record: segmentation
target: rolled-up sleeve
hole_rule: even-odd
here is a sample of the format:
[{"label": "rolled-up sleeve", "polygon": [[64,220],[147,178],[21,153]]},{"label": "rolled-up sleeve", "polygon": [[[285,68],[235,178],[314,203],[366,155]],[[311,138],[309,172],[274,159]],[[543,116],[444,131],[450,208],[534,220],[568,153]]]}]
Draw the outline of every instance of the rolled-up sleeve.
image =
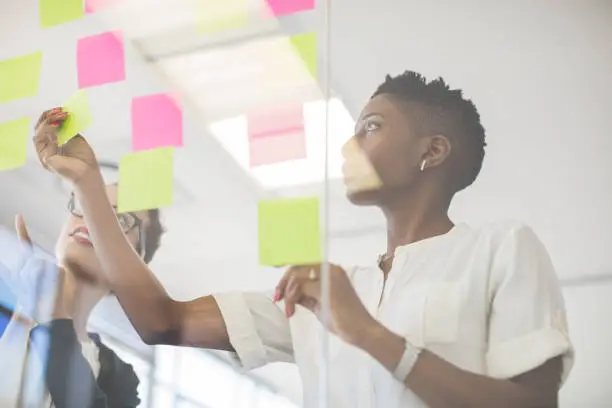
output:
[{"label": "rolled-up sleeve", "polygon": [[288,320],[282,310],[272,300],[271,295],[257,292],[231,292],[214,295],[216,301],[225,322],[230,341],[235,351],[232,355],[233,362],[240,368],[245,371],[260,367],[266,364],[274,362],[294,362],[291,333]]},{"label": "rolled-up sleeve", "polygon": [[489,342],[486,360],[489,375],[498,378],[510,378],[537,368],[551,358],[563,356],[562,383],[567,377],[573,364],[573,349],[569,339],[564,302],[559,283],[549,256],[541,242],[530,228],[523,226],[518,226],[513,228],[505,238],[495,259],[491,279],[494,285],[494,290],[489,319]]}]

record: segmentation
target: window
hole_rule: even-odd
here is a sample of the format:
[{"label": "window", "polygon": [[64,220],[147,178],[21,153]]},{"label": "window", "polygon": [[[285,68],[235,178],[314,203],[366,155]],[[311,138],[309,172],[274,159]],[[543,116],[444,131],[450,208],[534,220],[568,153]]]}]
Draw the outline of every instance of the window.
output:
[{"label": "window", "polygon": [[133,366],[140,380],[139,395],[141,399],[140,407],[147,408],[296,408],[295,405],[252,377],[238,373],[231,365],[212,353],[197,349],[165,346],[155,346],[153,357],[142,355],[116,339],[102,335],[103,342],[110,348],[115,351],[120,358]]}]

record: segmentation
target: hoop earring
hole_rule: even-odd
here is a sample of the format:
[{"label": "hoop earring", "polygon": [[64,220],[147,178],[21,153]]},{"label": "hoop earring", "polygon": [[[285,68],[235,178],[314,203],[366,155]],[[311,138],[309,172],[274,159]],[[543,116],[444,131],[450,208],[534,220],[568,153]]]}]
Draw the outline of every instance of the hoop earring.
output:
[{"label": "hoop earring", "polygon": [[427,160],[425,159],[421,162],[420,171],[423,172],[427,163]]}]

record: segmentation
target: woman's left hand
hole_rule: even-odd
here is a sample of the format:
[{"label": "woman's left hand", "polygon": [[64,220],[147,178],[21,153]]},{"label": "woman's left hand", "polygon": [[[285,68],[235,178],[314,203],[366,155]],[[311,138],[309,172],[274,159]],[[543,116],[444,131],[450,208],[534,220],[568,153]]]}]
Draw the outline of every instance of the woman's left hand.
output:
[{"label": "woman's left hand", "polygon": [[[345,271],[337,265],[329,264],[329,271],[328,275],[330,299],[329,303],[330,309],[328,317],[327,328],[347,342],[352,344],[356,342],[365,329],[375,321],[371,314],[367,311],[354,289]],[[321,281],[322,277],[321,264],[316,265],[294,266],[289,268],[277,286],[275,293],[275,301],[284,300],[287,317],[291,317],[295,313],[296,305],[300,305],[312,311],[322,323],[323,312],[322,305]]]}]

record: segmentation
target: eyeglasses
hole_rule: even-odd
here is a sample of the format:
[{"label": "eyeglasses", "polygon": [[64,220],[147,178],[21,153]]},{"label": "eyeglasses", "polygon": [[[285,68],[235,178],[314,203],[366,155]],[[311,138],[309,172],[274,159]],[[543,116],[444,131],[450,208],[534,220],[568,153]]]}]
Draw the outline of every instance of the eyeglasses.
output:
[{"label": "eyeglasses", "polygon": [[[128,233],[135,228],[141,229],[142,221],[139,217],[132,213],[126,212],[128,213],[116,213],[116,216],[122,229],[123,229],[124,233]],[[83,217],[83,212],[80,204],[72,192],[68,204],[68,209],[72,215],[81,218]]]}]

